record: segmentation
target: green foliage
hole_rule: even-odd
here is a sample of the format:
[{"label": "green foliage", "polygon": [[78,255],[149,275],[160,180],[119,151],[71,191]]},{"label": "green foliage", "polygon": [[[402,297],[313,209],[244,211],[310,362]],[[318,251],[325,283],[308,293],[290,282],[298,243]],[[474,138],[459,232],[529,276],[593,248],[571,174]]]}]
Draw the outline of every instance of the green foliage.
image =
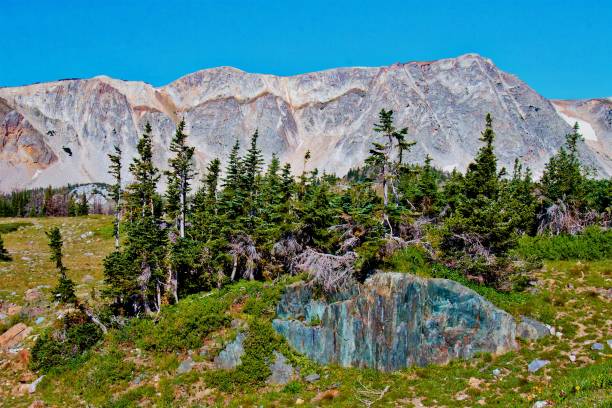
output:
[{"label": "green foliage", "polygon": [[34,225],[33,224],[29,222],[12,222],[8,223],[0,223],[0,234],[5,234],[19,230],[21,228],[22,228]]},{"label": "green foliage", "polygon": [[49,247],[51,251],[50,259],[55,263],[55,265],[59,272],[58,283],[52,290],[53,299],[62,303],[72,303],[76,302],[75,285],[73,281],[66,275],[67,268],[63,265],[62,258],[63,258],[62,251],[63,242],[59,227],[54,227],[49,231],[45,232],[49,240]]},{"label": "green foliage", "polygon": [[4,246],[4,242],[1,235],[0,236],[0,261],[11,261],[12,259],[6,248]]},{"label": "green foliage", "polygon": [[546,165],[541,179],[542,193],[550,204],[562,200],[567,201],[575,205],[580,206],[584,204],[585,189],[586,185],[585,169],[583,169],[578,156],[577,146],[578,142],[583,140],[582,135],[578,134],[579,127],[577,122],[574,127],[573,133],[566,135],[566,145],[560,149],[556,155],[552,156]]},{"label": "green foliage", "polygon": [[612,259],[612,231],[608,230],[603,230],[597,227],[588,227],[581,234],[573,235],[560,235],[554,236],[544,235],[540,235],[532,237],[528,236],[524,236],[519,239],[516,253],[523,257],[527,257],[534,256],[542,259],[555,260],[568,260],[572,259],[593,260]]},{"label": "green foliage", "polygon": [[218,294],[208,295],[193,295],[185,298],[175,305],[163,308],[160,314],[155,320],[144,318],[131,320],[129,324],[123,330],[120,337],[125,341],[132,342],[141,348],[160,351],[174,351],[192,349],[201,346],[204,338],[210,333],[229,324],[230,319],[226,313],[228,303],[219,298]]},{"label": "green foliage", "polygon": [[273,352],[279,348],[281,344],[281,338],[274,330],[269,322],[254,319],[250,322],[246,339],[244,341],[244,353],[241,357],[241,364],[235,369],[227,371],[218,371],[210,372],[205,376],[208,383],[226,392],[233,391],[237,388],[243,388],[248,386],[257,387],[264,385],[266,380],[271,374],[269,366],[273,361],[274,356]]},{"label": "green foliage", "polygon": [[390,271],[395,271],[404,272],[427,277],[432,275],[431,266],[424,251],[418,247],[414,246],[410,246],[406,248],[395,252],[386,262],[385,267]]},{"label": "green foliage", "polygon": [[38,337],[32,351],[32,356],[30,364],[31,369],[46,372],[52,368],[66,364],[74,358],[79,356],[98,342],[102,337],[102,333],[98,326],[89,320],[89,318],[81,311],[68,313],[61,321],[59,328],[54,328],[48,329]]}]

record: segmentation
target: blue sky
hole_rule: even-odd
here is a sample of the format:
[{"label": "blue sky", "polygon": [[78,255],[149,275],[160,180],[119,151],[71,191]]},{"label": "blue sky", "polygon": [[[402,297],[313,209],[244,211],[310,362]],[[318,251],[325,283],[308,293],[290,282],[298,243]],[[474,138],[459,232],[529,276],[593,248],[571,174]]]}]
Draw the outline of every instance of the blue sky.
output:
[{"label": "blue sky", "polygon": [[208,1],[136,1],[0,0],[0,86],[10,86],[74,77],[84,78],[102,74],[129,80],[142,80],[157,85],[162,85],[190,72],[209,67],[228,65],[252,72],[288,75],[342,66],[377,66],[400,62],[437,59],[475,52],[490,58],[501,68],[517,75],[548,98],[579,98],[612,96],[612,0],[566,1],[562,0],[500,1],[455,0],[385,1],[238,1],[230,0]]}]

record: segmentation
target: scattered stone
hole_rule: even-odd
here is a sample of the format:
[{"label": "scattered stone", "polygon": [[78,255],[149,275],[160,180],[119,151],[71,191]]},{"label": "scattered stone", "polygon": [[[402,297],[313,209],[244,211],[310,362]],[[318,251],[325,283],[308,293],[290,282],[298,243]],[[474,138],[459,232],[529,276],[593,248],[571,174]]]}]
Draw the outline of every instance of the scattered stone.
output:
[{"label": "scattered stone", "polygon": [[36,324],[39,325],[43,323],[45,319],[45,317],[41,316],[39,316],[35,321]]},{"label": "scattered stone", "polygon": [[517,326],[517,336],[524,340],[531,340],[529,341],[537,340],[550,334],[551,334],[550,326],[525,316],[521,316],[521,322]]},{"label": "scattered stone", "polygon": [[244,332],[239,332],[235,339],[235,340],[226,345],[225,349],[221,351],[217,357],[215,357],[214,362],[215,367],[219,369],[233,369],[241,364],[241,357],[244,353],[244,349],[243,345],[246,335]]},{"label": "scattered stone", "polygon": [[296,398],[295,405],[303,405],[305,401],[303,399],[299,398],[297,400]]},{"label": "scattered stone", "polygon": [[31,394],[35,392],[39,383],[40,383],[45,376],[46,375],[42,375],[29,385],[28,390],[29,393]]},{"label": "scattered stone", "polygon": [[18,314],[22,311],[22,306],[16,305],[10,305],[7,310],[7,312],[8,316],[12,316]]},{"label": "scattered stone", "polygon": [[570,353],[569,358],[571,362],[575,362],[576,360],[576,356],[575,354],[571,354]]},{"label": "scattered stone", "polygon": [[15,350],[15,346],[16,346],[28,336],[33,329],[22,323],[19,323],[13,326],[0,336],[0,349],[9,350]]},{"label": "scattered stone", "polygon": [[556,330],[554,326],[546,325],[548,328],[551,335],[555,335],[556,334]]},{"label": "scattered stone", "polygon": [[40,400],[36,400],[32,402],[33,403],[29,405],[29,408],[44,408],[45,406],[44,402]]},{"label": "scattered stone", "polygon": [[528,364],[528,371],[532,373],[536,372],[543,367],[549,364],[551,362],[548,360],[537,359]]},{"label": "scattered stone", "polygon": [[330,400],[337,398],[340,394],[339,390],[335,389],[329,389],[331,390],[326,390],[319,393],[310,401],[313,402],[319,402],[323,401]]},{"label": "scattered stone", "polygon": [[37,288],[32,288],[25,291],[24,298],[26,302],[33,302],[39,300],[42,296],[42,292]]},{"label": "scattered stone", "polygon": [[285,356],[281,353],[274,351],[275,358],[274,363],[270,366],[271,374],[267,380],[268,384],[285,385],[294,378],[295,372],[293,367],[288,361]]},{"label": "scattered stone", "polygon": [[604,345],[601,343],[596,342],[598,343],[592,343],[591,349],[595,351],[603,351],[604,349]]},{"label": "scattered stone", "polygon": [[95,255],[91,252],[87,252],[82,255],[89,257],[91,257]]},{"label": "scattered stone", "polygon": [[4,313],[0,313],[0,320],[3,320],[7,318],[8,316]]},{"label": "scattered stone", "polygon": [[469,396],[464,392],[466,391],[461,391],[455,395],[455,400],[459,401],[463,401],[469,398]]},{"label": "scattered stone", "polygon": [[88,274],[89,275],[85,275],[82,279],[82,282],[85,283],[90,283],[94,281],[95,280],[94,277]]},{"label": "scattered stone", "polygon": [[568,283],[567,286],[567,288],[572,290],[574,289],[574,285],[572,283]]},{"label": "scattered stone", "polygon": [[543,408],[548,407],[553,405],[552,402],[546,400],[542,400],[534,403],[533,408]]},{"label": "scattered stone", "polygon": [[563,335],[563,333],[558,331],[557,331],[555,335],[556,335],[557,338],[561,339]]},{"label": "scattered stone", "polygon": [[22,258],[21,256],[21,260],[25,261],[28,262],[26,261],[31,261],[31,258],[23,256]]},{"label": "scattered stone", "polygon": [[304,379],[306,382],[313,383],[319,380],[320,379],[320,375],[316,373],[314,373],[305,377]]},{"label": "scattered stone", "polygon": [[611,348],[612,348],[612,339],[608,340],[607,341],[608,347]]},{"label": "scattered stone", "polygon": [[191,357],[188,357],[186,360],[182,361],[177,369],[177,374],[183,374],[191,371],[193,366],[193,361]]},{"label": "scattered stone", "polygon": [[80,235],[81,240],[82,239],[85,239],[90,237],[94,235],[95,234],[91,231],[88,231]]},{"label": "scattered stone", "polygon": [[248,328],[248,324],[245,320],[236,318],[231,320],[231,328],[236,329],[245,330]]},{"label": "scattered stone", "polygon": [[143,379],[144,379],[144,375],[143,374],[139,374],[139,375],[135,377],[131,383],[134,385],[140,385]]},{"label": "scattered stone", "polygon": [[501,374],[501,370],[497,368],[492,371],[492,372],[495,377],[499,377]]}]

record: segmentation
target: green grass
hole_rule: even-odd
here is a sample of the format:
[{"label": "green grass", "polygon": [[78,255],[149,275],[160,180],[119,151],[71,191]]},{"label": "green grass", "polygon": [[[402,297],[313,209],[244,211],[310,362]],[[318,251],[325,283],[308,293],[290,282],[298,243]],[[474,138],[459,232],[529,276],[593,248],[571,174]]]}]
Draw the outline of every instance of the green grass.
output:
[{"label": "green grass", "polygon": [[[51,368],[34,395],[13,396],[13,392],[26,370],[15,363],[4,367],[0,375],[0,406],[28,407],[36,398],[51,406],[135,407],[140,406],[172,407],[176,406],[291,407],[300,398],[304,407],[359,407],[364,388],[388,391],[374,407],[422,405],[456,407],[481,406],[531,407],[535,401],[549,399],[558,407],[612,406],[610,377],[612,352],[608,347],[602,352],[591,351],[590,344],[595,341],[605,342],[610,336],[610,301],[601,293],[611,287],[612,264],[609,260],[589,261],[546,261],[544,268],[530,276],[539,283],[534,293],[520,292],[502,293],[466,280],[455,271],[422,262],[420,254],[412,252],[392,261],[391,269],[458,280],[514,315],[525,314],[552,324],[564,334],[561,338],[549,337],[534,343],[521,343],[519,350],[501,355],[481,354],[469,360],[457,360],[443,366],[413,367],[389,374],[368,369],[323,367],[291,351],[283,340],[277,337],[269,325],[283,287],[297,278],[286,278],[280,282],[238,282],[222,289],[187,297],[175,306],[166,306],[158,316],[131,322],[124,328],[111,330],[101,343],[61,367]],[[94,217],[75,219],[33,219],[31,224],[5,235],[9,250],[18,254],[16,262],[20,269],[29,263],[20,256],[31,257],[31,277],[16,274],[18,269],[11,269],[5,280],[15,291],[54,281],[55,276],[48,266],[44,229],[59,224],[65,231],[74,230],[68,237],[77,249],[68,248],[67,263],[76,277],[85,272],[97,278],[101,273],[99,264],[89,266],[81,253],[90,252],[100,258],[113,249],[112,236],[103,231],[112,219]],[[216,371],[210,366],[214,356],[237,334],[231,320],[241,319],[249,324],[248,340],[250,352],[241,369],[225,372]],[[303,375],[317,372],[322,378],[313,384],[297,379],[285,386],[266,386],[267,365],[261,365],[274,349],[280,350]],[[527,364],[535,358],[547,358],[552,362],[534,375],[527,372]],[[194,370],[178,376],[175,369],[190,353],[195,363]],[[336,388],[340,394],[322,402],[311,401],[319,392]],[[81,240],[80,234],[93,230],[94,236]],[[498,379],[491,373],[496,367],[503,372]],[[573,364],[568,357],[569,353],[577,354],[578,360]],[[90,286],[100,291],[100,281],[96,279]],[[50,309],[48,320],[52,320],[56,310]],[[36,335],[44,329],[34,325]],[[18,303],[22,297],[8,297]]]},{"label": "green grass", "polygon": [[528,257],[533,256],[548,260],[599,260],[612,259],[612,230],[604,231],[597,227],[588,227],[583,233],[575,235],[541,236],[532,237],[526,236],[520,238],[515,252],[524,257]]},{"label": "green grass", "polygon": [[29,222],[0,222],[0,234],[5,234],[16,231],[21,228],[25,227],[30,226],[33,224]]}]

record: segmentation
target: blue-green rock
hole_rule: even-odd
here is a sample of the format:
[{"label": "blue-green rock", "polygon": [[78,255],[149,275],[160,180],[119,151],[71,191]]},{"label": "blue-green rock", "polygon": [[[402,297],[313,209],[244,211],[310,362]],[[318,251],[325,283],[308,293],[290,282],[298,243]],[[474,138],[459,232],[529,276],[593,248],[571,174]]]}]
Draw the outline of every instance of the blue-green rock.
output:
[{"label": "blue-green rock", "polygon": [[422,366],[432,363],[442,364],[456,358],[467,358],[478,352],[502,353],[516,348],[516,323],[511,315],[497,308],[475,292],[453,281],[442,279],[426,279],[403,273],[378,273],[361,285],[346,293],[327,300],[319,297],[310,285],[300,282],[288,287],[277,306],[277,318],[273,322],[274,327],[297,351],[322,364],[336,364],[347,367],[372,367],[386,372],[414,365]]}]

